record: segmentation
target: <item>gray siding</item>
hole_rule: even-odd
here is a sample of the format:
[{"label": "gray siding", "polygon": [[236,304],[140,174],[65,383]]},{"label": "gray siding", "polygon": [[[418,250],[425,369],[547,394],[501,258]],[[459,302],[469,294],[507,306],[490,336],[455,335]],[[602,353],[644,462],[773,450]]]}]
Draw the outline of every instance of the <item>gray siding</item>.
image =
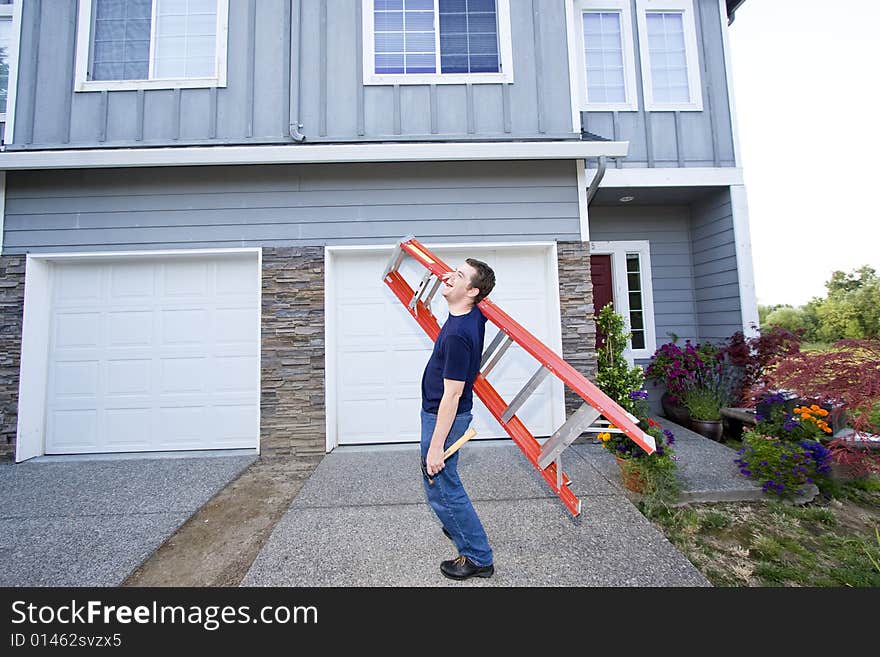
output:
[{"label": "gray siding", "polygon": [[[230,0],[227,84],[226,88],[95,92],[73,92],[77,3],[67,0],[31,0],[23,5],[22,51],[14,148],[55,148],[224,143],[289,143],[290,102],[309,142],[378,140],[572,138],[565,3],[559,0],[510,0],[514,84],[363,86],[362,8],[359,0]],[[733,166],[733,149],[717,0],[696,0],[705,111],[693,113],[600,112],[582,116],[584,128],[608,138],[631,141],[630,154],[616,166]],[[299,68],[291,74],[291,26],[299,25],[300,5],[302,26]]]},{"label": "gray siding", "polygon": [[681,342],[687,339],[697,340],[699,336],[693,275],[693,261],[690,231],[690,209],[686,206],[641,206],[621,208],[596,206],[589,208],[590,240],[597,241],[645,240],[650,241],[651,270],[653,285],[655,324],[658,345],[671,340],[671,334],[677,334]]},{"label": "gray siding", "polygon": [[729,190],[722,190],[695,204],[692,209],[691,228],[693,247],[694,284],[697,318],[700,336],[704,339],[723,340],[742,327],[742,318],[732,212]]},{"label": "gray siding", "polygon": [[219,89],[201,89],[89,92],[73,92],[77,2],[66,0],[30,0],[22,5],[22,42],[14,146],[40,147],[114,146],[232,141],[238,143],[288,141],[290,82],[289,68],[291,5],[290,0],[230,0],[227,87]]},{"label": "gray siding", "polygon": [[[703,112],[645,112],[640,64],[636,55],[637,92],[640,111],[630,112],[581,112],[584,129],[607,138],[630,142],[628,157],[616,161],[617,167],[684,167],[688,166],[715,167],[735,166],[734,151],[722,35],[722,24],[717,0],[694,0],[698,50],[703,99]],[[638,43],[638,35],[634,17],[634,41]],[[635,0],[632,0],[632,11],[635,18]]]},{"label": "gray siding", "polygon": [[236,246],[289,246],[388,243],[410,233],[431,241],[579,240],[578,197],[574,162],[520,162],[351,165],[301,165],[30,172],[8,172],[3,246],[5,254],[79,250],[186,248]]}]

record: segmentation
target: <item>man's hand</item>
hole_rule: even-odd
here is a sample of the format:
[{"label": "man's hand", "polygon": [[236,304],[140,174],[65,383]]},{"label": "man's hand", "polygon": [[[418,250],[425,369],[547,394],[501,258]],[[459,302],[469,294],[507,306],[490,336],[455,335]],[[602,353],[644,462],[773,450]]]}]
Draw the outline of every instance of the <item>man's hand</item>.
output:
[{"label": "man's hand", "polygon": [[445,467],[443,455],[444,453],[442,446],[430,446],[426,456],[426,468],[429,476],[434,476]]}]

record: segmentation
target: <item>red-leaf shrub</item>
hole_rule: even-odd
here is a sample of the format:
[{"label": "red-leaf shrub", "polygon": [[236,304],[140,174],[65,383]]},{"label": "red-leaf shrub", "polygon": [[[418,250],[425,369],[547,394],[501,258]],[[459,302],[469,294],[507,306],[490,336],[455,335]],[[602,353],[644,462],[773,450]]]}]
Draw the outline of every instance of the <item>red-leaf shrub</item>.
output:
[{"label": "red-leaf shrub", "polygon": [[799,353],[801,338],[799,334],[774,326],[768,331],[762,331],[753,325],[757,335],[746,338],[741,330],[732,335],[722,349],[724,359],[738,371],[739,375],[731,392],[732,404],[744,407],[753,407],[757,398],[770,389],[765,375],[777,360],[783,357]]},{"label": "red-leaf shrub", "polygon": [[837,341],[831,350],[822,352],[796,352],[781,358],[766,371],[764,384],[769,388],[793,390],[804,398],[814,400],[819,404],[841,405],[848,411],[850,424],[856,431],[880,433],[880,338]]}]

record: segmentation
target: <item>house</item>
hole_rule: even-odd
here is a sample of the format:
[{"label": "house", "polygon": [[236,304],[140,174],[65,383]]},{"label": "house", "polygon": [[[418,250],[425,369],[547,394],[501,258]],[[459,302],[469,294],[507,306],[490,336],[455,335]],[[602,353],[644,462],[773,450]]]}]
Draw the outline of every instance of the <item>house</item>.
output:
[{"label": "house", "polygon": [[[493,300],[589,377],[596,369],[594,310],[611,301],[633,330],[629,357],[642,364],[671,333],[696,340],[723,338],[757,321],[745,192],[738,154],[727,39],[728,22],[740,2],[701,0],[82,0],[77,3],[29,0],[12,4],[9,99],[0,164],[2,191],[0,449],[18,461],[45,454],[254,448],[266,456],[320,454],[342,445],[418,441],[419,379],[431,345],[380,281],[396,240],[412,233],[452,265],[470,255],[490,262],[499,276]],[[535,435],[548,435],[566,419],[564,391],[547,382],[519,413]],[[530,378],[535,365],[515,350],[491,375],[501,394],[513,394]],[[477,413],[474,425],[482,439],[505,436],[490,417]]]}]

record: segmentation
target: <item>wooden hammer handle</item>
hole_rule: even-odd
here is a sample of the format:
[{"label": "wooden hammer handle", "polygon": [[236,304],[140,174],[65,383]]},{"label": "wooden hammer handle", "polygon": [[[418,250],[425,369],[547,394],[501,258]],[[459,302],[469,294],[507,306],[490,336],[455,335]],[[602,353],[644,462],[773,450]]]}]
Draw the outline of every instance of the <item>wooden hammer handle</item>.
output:
[{"label": "wooden hammer handle", "polygon": [[460,438],[447,449],[445,451],[443,457],[444,461],[454,454],[457,451],[467,442],[475,436],[476,432],[473,428],[469,428]]}]

